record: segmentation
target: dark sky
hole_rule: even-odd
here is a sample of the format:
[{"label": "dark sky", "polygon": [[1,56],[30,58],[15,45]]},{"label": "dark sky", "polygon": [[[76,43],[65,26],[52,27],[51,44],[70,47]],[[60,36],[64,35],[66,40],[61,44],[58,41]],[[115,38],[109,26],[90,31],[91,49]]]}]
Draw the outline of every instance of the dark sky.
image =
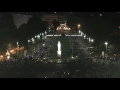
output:
[{"label": "dark sky", "polygon": [[[113,16],[118,16],[119,18],[120,14],[120,13],[117,12],[56,12],[60,14],[63,13],[65,13],[74,14],[87,16],[88,14],[88,16],[94,14],[95,15],[99,15],[101,13],[105,16],[107,17],[111,16],[115,17]],[[39,15],[49,13],[56,13],[54,12],[11,12],[9,13],[16,14],[23,14],[32,15],[36,14]],[[0,12],[2,14],[3,13],[7,13],[5,12]]]}]

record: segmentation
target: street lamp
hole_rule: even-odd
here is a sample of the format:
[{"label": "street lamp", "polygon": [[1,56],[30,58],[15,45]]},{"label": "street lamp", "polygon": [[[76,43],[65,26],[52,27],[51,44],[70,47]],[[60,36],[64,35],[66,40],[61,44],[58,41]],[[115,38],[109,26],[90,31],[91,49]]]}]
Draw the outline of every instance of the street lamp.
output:
[{"label": "street lamp", "polygon": [[37,38],[38,39],[40,39],[40,35],[38,33]]},{"label": "street lamp", "polygon": [[30,42],[31,42],[28,38],[28,47]]},{"label": "street lamp", "polygon": [[106,56],[107,54],[107,48],[108,42],[105,42],[106,48]]},{"label": "street lamp", "polygon": [[31,39],[33,43],[35,43],[35,39],[33,38]]},{"label": "street lamp", "polygon": [[38,41],[38,50],[39,48],[40,44],[39,46],[40,35],[38,33],[37,37]]},{"label": "street lamp", "polygon": [[91,40],[92,44],[94,41],[92,38]]},{"label": "street lamp", "polygon": [[46,30],[45,32],[45,36],[47,34]]},{"label": "street lamp", "polygon": [[78,25],[78,29],[79,29],[81,25],[79,23]]},{"label": "street lamp", "polygon": [[19,51],[18,50],[19,46],[19,42],[17,42],[17,50],[16,48],[17,55],[17,60],[19,56],[18,57]]}]

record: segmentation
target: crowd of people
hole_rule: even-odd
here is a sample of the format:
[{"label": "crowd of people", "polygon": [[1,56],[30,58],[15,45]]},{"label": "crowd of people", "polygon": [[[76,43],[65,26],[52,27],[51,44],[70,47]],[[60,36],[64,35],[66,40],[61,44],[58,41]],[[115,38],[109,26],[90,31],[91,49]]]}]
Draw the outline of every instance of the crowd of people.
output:
[{"label": "crowd of people", "polygon": [[[65,62],[63,63],[57,63],[57,62],[53,60],[54,61],[47,59],[43,59],[48,57],[50,53],[50,50],[52,50],[52,43],[50,42],[45,43],[34,48],[37,48],[33,53],[26,56],[18,59],[2,60],[0,63],[0,77],[20,77],[27,78],[25,77],[32,78],[30,77],[36,78],[40,73],[40,77],[39,78],[45,77],[45,78],[50,76],[42,76],[44,72],[49,72],[53,73],[53,78],[115,78],[119,77],[118,73],[118,68],[116,68],[114,62],[116,62],[109,59],[103,59],[99,58],[96,56],[92,56],[89,51],[85,48],[85,44],[82,41],[81,37],[76,37],[78,36],[73,37],[69,36],[68,39],[70,41],[70,45],[74,59],[65,59]],[[55,39],[56,38],[52,39],[54,41]]]}]

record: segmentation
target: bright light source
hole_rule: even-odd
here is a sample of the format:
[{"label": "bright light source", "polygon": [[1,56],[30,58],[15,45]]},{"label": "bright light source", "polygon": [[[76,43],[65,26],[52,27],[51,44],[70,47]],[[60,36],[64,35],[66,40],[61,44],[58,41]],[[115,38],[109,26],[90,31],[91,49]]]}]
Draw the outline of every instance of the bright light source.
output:
[{"label": "bright light source", "polygon": [[92,42],[95,40],[91,39],[91,43]]},{"label": "bright light source", "polygon": [[45,44],[42,45],[45,46]]},{"label": "bright light source", "polygon": [[75,59],[73,58],[75,57],[71,56],[72,59]]},{"label": "bright light source", "polygon": [[80,24],[78,24],[78,27],[80,27]]},{"label": "bright light source", "polygon": [[61,51],[57,51],[57,54],[61,56]]},{"label": "bright light source", "polygon": [[58,51],[61,51],[61,44],[59,40],[58,43]]},{"label": "bright light source", "polygon": [[101,16],[102,16],[101,12],[100,15]]},{"label": "bright light source", "polygon": [[86,35],[84,35],[84,40],[86,37]]},{"label": "bright light source", "polygon": [[40,39],[40,35],[38,33],[37,38]]},{"label": "bright light source", "polygon": [[11,53],[15,51],[13,50],[10,51]]},{"label": "bright light source", "polygon": [[57,55],[60,57],[61,57],[61,44],[59,40],[57,45],[58,47]]},{"label": "bright light source", "polygon": [[47,59],[45,57],[42,59]]},{"label": "bright light source", "polygon": [[33,43],[35,43],[35,39],[33,38],[31,39]]},{"label": "bright light source", "polygon": [[17,47],[19,43],[20,42],[17,42]]},{"label": "bright light source", "polygon": [[32,41],[28,40],[28,43]]},{"label": "bright light source", "polygon": [[47,34],[46,30],[45,32],[45,36]]},{"label": "bright light source", "polygon": [[10,55],[11,54],[7,51],[6,55]]},{"label": "bright light source", "polygon": [[2,59],[3,57],[3,55],[0,56]]},{"label": "bright light source", "polygon": [[7,59],[10,59],[10,56],[7,56]]},{"label": "bright light source", "polygon": [[108,42],[105,42],[105,45],[108,45]]}]

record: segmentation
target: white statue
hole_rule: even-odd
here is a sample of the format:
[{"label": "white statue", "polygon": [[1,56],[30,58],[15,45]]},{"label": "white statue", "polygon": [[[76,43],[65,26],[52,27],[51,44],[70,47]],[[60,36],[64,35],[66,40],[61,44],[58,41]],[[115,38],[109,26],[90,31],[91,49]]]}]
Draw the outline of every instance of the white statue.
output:
[{"label": "white statue", "polygon": [[58,57],[61,57],[61,44],[59,40],[57,46],[58,46],[58,50],[57,53]]},{"label": "white statue", "polygon": [[61,44],[59,40],[58,43],[58,51],[61,51]]}]

